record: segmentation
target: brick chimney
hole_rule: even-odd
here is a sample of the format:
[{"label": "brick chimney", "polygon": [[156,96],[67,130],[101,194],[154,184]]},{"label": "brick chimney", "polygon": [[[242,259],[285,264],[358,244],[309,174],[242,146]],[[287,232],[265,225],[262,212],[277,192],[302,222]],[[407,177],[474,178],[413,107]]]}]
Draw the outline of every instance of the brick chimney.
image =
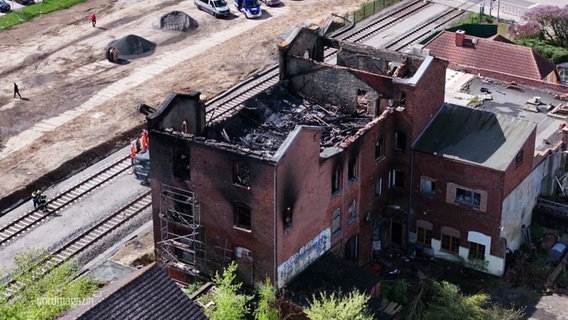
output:
[{"label": "brick chimney", "polygon": [[455,42],[456,46],[463,46],[465,38],[465,31],[463,30],[457,30],[455,33]]}]

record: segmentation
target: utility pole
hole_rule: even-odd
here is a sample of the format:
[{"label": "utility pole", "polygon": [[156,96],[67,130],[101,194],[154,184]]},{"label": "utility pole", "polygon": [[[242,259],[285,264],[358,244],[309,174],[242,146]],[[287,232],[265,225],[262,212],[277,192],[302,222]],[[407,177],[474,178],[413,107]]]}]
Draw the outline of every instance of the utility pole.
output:
[{"label": "utility pole", "polygon": [[499,23],[500,21],[500,0],[498,0],[497,5],[497,19]]}]

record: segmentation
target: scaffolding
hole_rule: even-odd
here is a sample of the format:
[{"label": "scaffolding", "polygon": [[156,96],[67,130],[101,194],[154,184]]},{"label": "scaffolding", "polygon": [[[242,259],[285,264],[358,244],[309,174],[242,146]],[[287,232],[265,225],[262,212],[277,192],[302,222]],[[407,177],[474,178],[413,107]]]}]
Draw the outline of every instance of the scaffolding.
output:
[{"label": "scaffolding", "polygon": [[160,192],[160,210],[159,214],[160,224],[160,238],[157,243],[158,260],[161,265],[175,268],[193,276],[204,276],[202,272],[209,273],[222,269],[231,259],[232,253],[226,241],[224,248],[212,245],[207,246],[201,222],[200,207],[195,193],[184,189],[162,184]]}]

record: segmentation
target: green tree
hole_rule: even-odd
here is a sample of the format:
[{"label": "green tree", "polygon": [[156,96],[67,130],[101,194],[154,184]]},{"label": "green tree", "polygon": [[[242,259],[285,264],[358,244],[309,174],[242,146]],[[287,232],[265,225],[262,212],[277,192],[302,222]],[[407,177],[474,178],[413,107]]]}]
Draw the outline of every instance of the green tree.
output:
[{"label": "green tree", "polygon": [[259,298],[258,307],[255,314],[255,320],[279,320],[279,315],[278,310],[276,306],[276,296],[275,291],[270,279],[266,278],[265,282],[260,286],[258,290]]},{"label": "green tree", "polygon": [[323,291],[319,297],[313,296],[312,300],[309,305],[304,311],[311,320],[327,320],[331,319],[338,320],[371,320],[374,318],[370,314],[366,305],[370,297],[356,290],[344,295],[337,293],[332,293],[329,295]]},{"label": "green tree", "polygon": [[213,279],[213,282],[218,286],[212,296],[213,306],[204,311],[210,320],[239,320],[245,318],[249,311],[247,304],[251,298],[248,296],[239,292],[242,286],[241,282],[237,281],[237,273],[238,265],[233,260],[224,270],[221,276],[218,272]]},{"label": "green tree", "polygon": [[423,280],[419,292],[404,309],[405,319],[414,320],[511,320],[518,320],[523,319],[524,313],[522,309],[510,309],[488,305],[489,296],[485,294],[481,293],[468,296],[461,293],[459,287],[448,282],[443,281],[441,282]]},{"label": "green tree", "polygon": [[[23,270],[17,274],[9,274],[3,271],[2,278],[15,280],[22,286],[9,298],[1,294],[0,303],[0,319],[12,320],[29,319],[39,320],[52,319],[64,311],[80,304],[90,302],[89,297],[99,288],[89,277],[82,277],[75,279],[78,275],[77,268],[70,262],[61,265],[45,273],[40,271],[41,267],[37,265],[38,261],[43,261],[47,253],[43,251],[30,251],[15,257],[15,270]],[[0,286],[2,292],[10,287],[7,283]]]}]

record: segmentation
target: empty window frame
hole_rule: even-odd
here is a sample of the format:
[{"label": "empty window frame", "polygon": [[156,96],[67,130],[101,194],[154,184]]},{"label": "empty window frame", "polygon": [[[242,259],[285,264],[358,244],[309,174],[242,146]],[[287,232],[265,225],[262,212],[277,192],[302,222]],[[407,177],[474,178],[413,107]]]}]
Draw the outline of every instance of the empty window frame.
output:
[{"label": "empty window frame", "polygon": [[379,178],[375,183],[375,197],[377,198],[381,196],[382,194],[382,178]]},{"label": "empty window frame", "polygon": [[243,204],[235,204],[234,209],[234,226],[243,229],[247,230],[251,230],[251,208]]},{"label": "empty window frame", "polygon": [[383,158],[384,158],[385,154],[384,137],[385,136],[381,134],[377,139],[375,145],[375,160],[377,161]]},{"label": "empty window frame", "polygon": [[177,258],[178,259],[182,262],[190,264],[194,264],[195,262],[195,251],[192,250],[175,247],[174,249],[174,253]]},{"label": "empty window frame", "polygon": [[394,169],[390,172],[389,173],[389,186],[390,188],[397,187],[404,187],[404,173],[403,171]]},{"label": "empty window frame", "polygon": [[291,207],[287,207],[284,211],[283,216],[283,228],[286,229],[291,228],[292,226],[292,224],[293,212]]},{"label": "empty window frame", "polygon": [[251,176],[251,172],[250,168],[247,164],[240,162],[234,162],[233,165],[233,183],[242,186],[246,187],[250,187]]},{"label": "empty window frame", "polygon": [[517,168],[519,166],[523,163],[523,157],[524,155],[523,150],[520,150],[517,154],[515,158],[515,162]]},{"label": "empty window frame", "polygon": [[349,207],[349,222],[350,224],[356,221],[357,219],[356,201],[357,200],[353,199]]},{"label": "empty window frame", "polygon": [[469,242],[469,251],[468,258],[471,259],[484,260],[485,258],[485,245],[473,242]]},{"label": "empty window frame", "polygon": [[427,194],[435,194],[436,190],[436,185],[435,181],[427,177],[421,177],[420,180],[420,192]]},{"label": "empty window frame", "polygon": [[457,254],[459,253],[460,239],[461,238],[452,235],[442,233],[441,249],[452,253]]},{"label": "empty window frame", "polygon": [[456,189],[456,193],[455,202],[464,205],[470,206],[477,209],[480,209],[481,201],[481,194],[468,189],[461,188],[457,187]]},{"label": "empty window frame", "polygon": [[338,208],[333,212],[332,227],[332,234],[335,234],[339,232],[341,228],[341,212],[340,208]]},{"label": "empty window frame", "polygon": [[332,174],[331,180],[331,193],[333,194],[341,189],[341,175],[342,171],[340,166],[337,166],[334,170]]},{"label": "empty window frame", "polygon": [[196,205],[191,195],[186,193],[182,191],[177,191],[167,190],[162,192],[162,200],[165,201],[166,209],[166,218],[173,222],[190,226],[193,226],[194,222],[194,206]]},{"label": "empty window frame", "polygon": [[395,131],[394,136],[394,149],[397,150],[401,151],[405,151],[406,147],[406,136],[403,132],[397,131]]},{"label": "empty window frame", "polygon": [[174,177],[184,181],[190,181],[190,161],[189,150],[184,145],[174,147],[173,171]]},{"label": "empty window frame", "polygon": [[353,155],[352,155],[349,160],[348,163],[348,179],[350,180],[354,180],[356,179],[358,174],[357,169],[357,156]]}]

